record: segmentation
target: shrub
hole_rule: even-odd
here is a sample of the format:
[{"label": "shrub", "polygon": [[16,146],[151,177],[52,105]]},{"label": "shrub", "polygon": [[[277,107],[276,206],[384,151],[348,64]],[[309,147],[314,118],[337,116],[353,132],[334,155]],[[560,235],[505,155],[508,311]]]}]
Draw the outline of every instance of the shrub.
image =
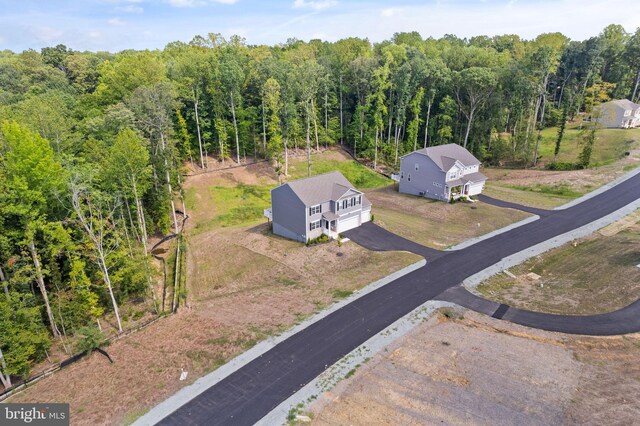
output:
[{"label": "shrub", "polygon": [[568,171],[573,170],[580,169],[580,166],[578,164],[571,162],[551,162],[553,163],[549,163],[544,167],[548,170],[557,171]]},{"label": "shrub", "polygon": [[96,349],[106,345],[107,341],[103,333],[98,329],[94,327],[86,326],[79,329],[77,334],[83,338],[77,343],[76,348],[79,352],[90,352]]}]

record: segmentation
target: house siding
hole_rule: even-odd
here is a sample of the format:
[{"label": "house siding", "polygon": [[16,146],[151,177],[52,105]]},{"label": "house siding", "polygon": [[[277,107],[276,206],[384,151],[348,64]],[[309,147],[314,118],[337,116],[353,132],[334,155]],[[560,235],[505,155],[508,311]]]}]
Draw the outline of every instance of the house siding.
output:
[{"label": "house siding", "polygon": [[[447,201],[444,192],[446,174],[428,157],[419,153],[411,153],[401,158],[400,170],[401,178],[399,184],[399,192]],[[434,182],[442,185],[442,187],[433,186]],[[416,162],[418,165],[418,170],[414,170]],[[411,175],[411,181],[409,181],[409,175]]]},{"label": "house siding", "polygon": [[273,225],[273,232],[284,237],[300,241],[306,242],[307,238],[308,222],[308,211],[302,202],[294,192],[288,185],[282,185],[271,190]]}]

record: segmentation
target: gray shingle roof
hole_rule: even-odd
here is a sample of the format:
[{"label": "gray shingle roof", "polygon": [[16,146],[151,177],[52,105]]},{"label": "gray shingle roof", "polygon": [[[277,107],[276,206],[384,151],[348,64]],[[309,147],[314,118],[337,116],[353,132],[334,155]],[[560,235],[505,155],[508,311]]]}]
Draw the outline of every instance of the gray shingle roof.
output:
[{"label": "gray shingle roof", "polygon": [[[351,191],[355,194],[360,194],[348,180],[338,171],[331,172],[302,179],[285,183],[284,185],[288,185],[303,203],[307,206],[311,206],[323,203],[332,200],[337,200]],[[365,202],[371,205],[363,194],[363,206]]]},{"label": "gray shingle roof", "polygon": [[451,169],[456,160],[460,161],[463,165],[468,166],[479,165],[481,162],[462,146],[455,144],[448,144],[444,145],[436,146],[421,149],[414,152],[425,155],[432,159],[439,168],[445,172]]}]

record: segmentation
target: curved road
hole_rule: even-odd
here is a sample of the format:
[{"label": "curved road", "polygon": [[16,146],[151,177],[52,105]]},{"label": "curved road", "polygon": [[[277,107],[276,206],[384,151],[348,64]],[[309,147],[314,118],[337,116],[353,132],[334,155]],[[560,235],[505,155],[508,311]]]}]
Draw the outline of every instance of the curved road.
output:
[{"label": "curved road", "polygon": [[599,195],[564,210],[548,211],[535,221],[482,241],[458,251],[438,252],[389,233],[370,223],[344,234],[353,241],[374,250],[408,250],[424,256],[428,264],[354,301],[287,339],[197,396],[161,421],[162,425],[214,425],[223,424],[246,425],[253,424],[341,358],[389,325],[429,300],[450,299],[470,308],[507,320],[535,327],[571,333],[606,335],[640,331],[640,302],[613,313],[586,317],[557,316],[523,311],[486,301],[456,287],[466,278],[519,251],[590,223],[640,199],[640,173]]}]

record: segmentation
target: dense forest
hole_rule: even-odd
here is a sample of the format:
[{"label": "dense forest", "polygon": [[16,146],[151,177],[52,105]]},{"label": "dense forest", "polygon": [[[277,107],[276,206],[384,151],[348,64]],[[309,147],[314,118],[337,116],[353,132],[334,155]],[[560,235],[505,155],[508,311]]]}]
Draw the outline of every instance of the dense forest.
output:
[{"label": "dense forest", "polygon": [[[257,158],[270,158],[278,175],[285,179],[290,152],[304,153],[339,145],[373,168],[394,171],[402,154],[427,146],[456,142],[470,149],[487,164],[512,163],[534,166],[539,160],[537,146],[543,127],[560,126],[609,98],[640,99],[640,30],[630,35],[621,26],[611,25],[589,40],[573,41],[559,33],[543,34],[531,41],[512,35],[463,39],[448,35],[440,39],[424,39],[417,33],[398,33],[390,40],[374,44],[365,39],[351,38],[334,42],[289,40],[277,46],[251,46],[238,36],[226,40],[218,34],[172,43],[157,51],[79,52],[62,45],[18,53],[0,51],[0,283],[0,376],[6,388],[14,378],[27,376],[34,363],[46,357],[52,344],[74,354],[74,335],[95,340],[99,333],[122,332],[127,314],[120,309],[130,303],[143,304],[152,314],[162,314],[165,296],[159,289],[159,271],[151,265],[150,240],[169,234],[180,234],[185,211],[180,188],[187,169],[193,174],[219,163],[244,163]],[[168,303],[164,310],[171,311],[176,303]]]}]

